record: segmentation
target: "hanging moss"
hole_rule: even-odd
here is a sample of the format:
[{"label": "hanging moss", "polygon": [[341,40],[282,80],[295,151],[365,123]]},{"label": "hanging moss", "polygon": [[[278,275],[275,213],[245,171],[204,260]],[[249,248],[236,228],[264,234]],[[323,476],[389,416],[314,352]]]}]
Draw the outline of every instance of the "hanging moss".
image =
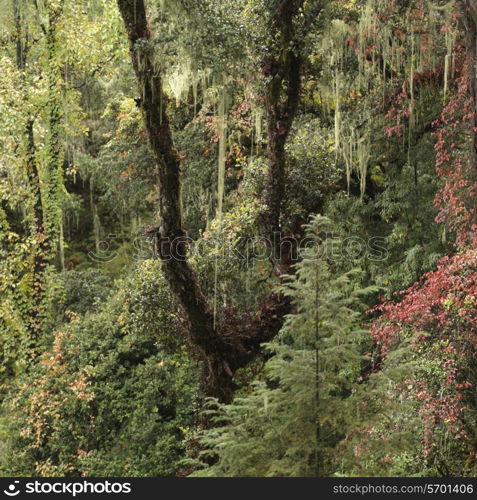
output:
[{"label": "hanging moss", "polygon": [[[440,7],[433,2],[423,2],[421,15],[426,25],[424,29],[414,17],[410,7],[403,17],[403,32],[388,22],[382,22],[379,16],[389,16],[389,0],[368,0],[361,9],[358,21],[347,23],[340,19],[333,20],[320,40],[318,50],[323,60],[323,73],[320,83],[320,94],[327,107],[333,102],[332,117],[334,124],[334,138],[336,155],[344,159],[348,189],[353,171],[359,177],[362,195],[366,185],[367,166],[371,153],[370,124],[366,117],[372,114],[373,109],[366,109],[362,112],[344,116],[350,95],[363,95],[375,93],[380,87],[384,97],[387,85],[393,85],[394,75],[404,75],[405,83],[399,82],[407,93],[408,123],[407,147],[409,156],[415,118],[415,75],[426,70],[435,71],[444,64],[444,97],[447,92],[453,58],[453,50],[457,34],[452,21],[454,1]],[[445,36],[445,55],[430,48],[430,40]],[[350,65],[356,64],[356,71],[350,71]],[[364,99],[362,105],[367,106]]]},{"label": "hanging moss", "polygon": [[218,111],[218,129],[219,143],[218,162],[217,207],[217,217],[220,222],[222,216],[225,180],[225,167],[226,145],[226,129],[227,125],[226,110],[226,92],[224,88],[221,93]]},{"label": "hanging moss", "polygon": [[[225,184],[225,171],[226,147],[227,113],[226,104],[227,99],[225,87],[221,92],[218,110],[218,135],[219,139],[218,158],[218,169],[217,192],[217,205],[216,216],[219,228],[218,227],[219,235],[221,232],[223,209],[223,204]],[[214,325],[216,320],[218,288],[218,259],[215,263],[214,290]]]}]

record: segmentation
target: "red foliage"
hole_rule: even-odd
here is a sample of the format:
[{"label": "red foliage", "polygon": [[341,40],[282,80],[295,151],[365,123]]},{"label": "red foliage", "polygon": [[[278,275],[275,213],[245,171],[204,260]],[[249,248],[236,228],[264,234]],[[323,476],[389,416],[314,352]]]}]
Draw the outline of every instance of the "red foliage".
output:
[{"label": "red foliage", "polygon": [[[423,424],[422,455],[430,458],[438,449],[438,432],[444,431],[463,442],[462,450],[470,457],[476,457],[472,424],[476,407],[475,393],[477,350],[477,205],[477,181],[470,153],[472,137],[477,131],[473,129],[475,104],[471,91],[471,72],[475,70],[466,54],[465,40],[461,40],[462,44],[454,49],[453,76],[448,83],[449,97],[438,120],[433,123],[435,134],[435,161],[436,173],[444,183],[434,200],[439,210],[437,221],[444,224],[455,234],[457,255],[442,257],[434,271],[427,273],[415,284],[374,308],[373,313],[381,313],[371,326],[371,333],[378,349],[380,362],[375,365],[375,371],[385,370],[389,353],[399,347],[408,346],[408,359],[416,362],[416,370],[396,387],[402,396],[413,401]],[[409,78],[403,78],[384,99],[384,113],[389,125],[383,131],[387,137],[402,136],[409,122],[411,110]],[[406,19],[406,26],[400,25],[398,20],[394,33],[403,44],[400,49],[405,50],[405,42],[410,33],[420,36],[420,46],[431,55],[436,49],[435,33],[428,29],[427,15],[424,2],[417,0]],[[444,65],[428,64],[424,55],[422,72],[413,72],[412,86],[415,92],[423,88],[443,89]],[[386,23],[393,18],[396,22],[397,4],[391,0],[388,10],[377,16],[379,22]],[[457,25],[460,14],[456,10],[450,20],[444,20],[439,33],[446,33],[450,23]],[[371,45],[361,52],[356,48],[359,56],[367,60],[375,47]],[[354,450],[357,456],[365,452],[364,441]],[[375,432],[377,428],[364,429],[364,434]]]},{"label": "red foliage", "polygon": [[457,439],[467,438],[467,432],[464,417],[473,398],[473,384],[468,379],[471,369],[477,357],[476,351],[477,341],[477,250],[469,250],[451,257],[445,257],[440,260],[436,270],[425,274],[420,281],[400,294],[402,299],[398,302],[387,301],[377,306],[374,310],[382,313],[372,326],[371,332],[381,352],[381,356],[385,358],[391,348],[412,332],[416,335],[410,340],[417,357],[433,361],[436,374],[433,379],[406,380],[399,389],[418,403],[420,416],[424,425],[424,433],[422,441],[424,456],[429,456],[436,447],[435,432],[437,426],[442,425]]},{"label": "red foliage", "polygon": [[465,329],[466,335],[476,343],[477,327],[477,250],[468,250],[467,252],[458,254],[452,257],[445,257],[440,260],[436,270],[425,274],[420,282],[416,283],[406,290],[398,293],[402,298],[400,302],[387,301],[374,308],[384,314],[373,324],[372,331],[376,340],[386,352],[399,329],[411,326],[417,330],[444,333],[457,321],[461,329]]},{"label": "red foliage", "polygon": [[[475,409],[475,390],[477,350],[477,222],[477,184],[471,152],[474,122],[475,103],[471,91],[471,64],[463,45],[455,49],[455,78],[449,83],[450,97],[444,106],[440,118],[433,123],[436,139],[435,148],[436,174],[443,179],[443,185],[435,198],[435,205],[440,209],[436,221],[445,224],[455,235],[457,255],[444,257],[438,262],[437,269],[422,276],[420,281],[374,308],[373,311],[382,313],[372,325],[371,332],[377,345],[382,362],[375,368],[381,370],[386,364],[386,357],[393,348],[409,342],[415,360],[421,360],[413,379],[405,380],[398,388],[401,394],[412,399],[417,405],[419,415],[423,423],[422,450],[424,458],[432,455],[437,449],[436,429],[445,429],[456,439],[467,439],[467,451],[473,455],[468,423]],[[407,92],[404,84],[389,106],[386,116],[392,123],[385,130],[386,137],[401,135],[406,110]],[[421,85],[432,85],[428,75],[415,75]]]},{"label": "red foliage", "polygon": [[437,195],[435,201],[440,210],[437,221],[445,224],[456,233],[456,244],[458,248],[475,247],[477,242],[476,236],[477,222],[477,206],[475,202],[477,194],[477,183],[474,175],[469,153],[470,149],[469,138],[473,133],[474,103],[470,91],[469,59],[465,57],[462,61],[460,76],[457,80],[456,90],[445,107],[439,120],[435,123],[437,140],[435,147],[436,155],[436,170],[438,175],[444,179],[444,186]]}]

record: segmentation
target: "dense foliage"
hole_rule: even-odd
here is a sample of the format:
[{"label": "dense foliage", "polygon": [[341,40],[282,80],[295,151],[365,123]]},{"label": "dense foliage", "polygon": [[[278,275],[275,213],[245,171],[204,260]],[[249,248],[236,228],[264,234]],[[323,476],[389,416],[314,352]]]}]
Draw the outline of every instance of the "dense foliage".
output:
[{"label": "dense foliage", "polygon": [[477,239],[477,11],[469,0],[80,0],[10,0],[0,3],[0,471],[4,476],[477,476]]}]

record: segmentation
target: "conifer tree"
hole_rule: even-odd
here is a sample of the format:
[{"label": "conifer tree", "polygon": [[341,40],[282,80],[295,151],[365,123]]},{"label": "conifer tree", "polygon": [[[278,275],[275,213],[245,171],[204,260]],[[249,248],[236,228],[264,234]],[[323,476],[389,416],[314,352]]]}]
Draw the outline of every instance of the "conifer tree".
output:
[{"label": "conifer tree", "polygon": [[352,390],[359,376],[364,359],[359,350],[366,337],[366,331],[360,327],[360,310],[362,296],[373,290],[356,287],[356,271],[337,276],[333,274],[333,263],[326,260],[328,241],[320,239],[327,226],[326,220],[317,215],[307,227],[307,237],[314,241],[314,245],[303,253],[303,259],[297,266],[296,272],[282,288],[283,293],[290,297],[296,309],[296,313],[289,315],[277,338],[266,345],[271,357],[264,367],[265,378],[254,383],[250,391],[237,396],[231,405],[217,405],[212,400],[210,413],[217,426],[205,432],[202,442],[207,449],[203,455],[212,454],[217,460],[216,464],[195,474],[210,476],[330,476],[338,470],[339,464],[334,449],[345,436],[355,414]]}]

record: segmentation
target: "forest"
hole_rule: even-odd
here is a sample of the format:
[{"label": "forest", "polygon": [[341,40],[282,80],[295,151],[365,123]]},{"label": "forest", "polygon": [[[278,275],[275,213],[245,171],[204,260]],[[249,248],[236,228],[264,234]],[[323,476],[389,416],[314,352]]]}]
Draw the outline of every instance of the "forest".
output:
[{"label": "forest", "polygon": [[0,477],[477,477],[477,0],[0,0]]}]

